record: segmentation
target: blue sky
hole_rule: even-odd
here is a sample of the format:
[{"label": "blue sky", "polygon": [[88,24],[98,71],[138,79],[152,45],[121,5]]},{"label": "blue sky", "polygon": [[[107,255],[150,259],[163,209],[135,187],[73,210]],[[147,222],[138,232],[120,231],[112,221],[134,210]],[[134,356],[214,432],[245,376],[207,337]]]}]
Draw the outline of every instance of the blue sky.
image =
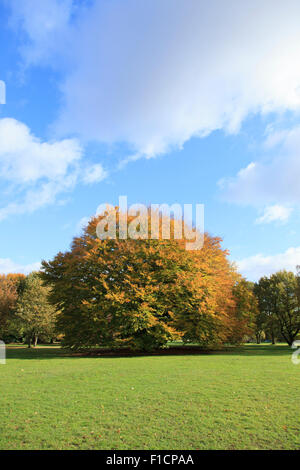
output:
[{"label": "blue sky", "polygon": [[300,178],[300,5],[298,1],[244,1],[154,0],[143,2],[136,0],[42,0],[0,0],[0,79],[6,83],[6,105],[0,105],[0,177],[1,199],[0,212],[1,236],[0,272],[29,271],[38,267],[41,260],[53,257],[57,252],[68,249],[73,236],[79,233],[82,223],[95,212],[98,205],[105,202],[117,204],[119,195],[128,195],[128,203],[201,203],[205,204],[205,230],[224,239],[223,243],[243,274],[252,280],[280,269],[294,269],[300,262],[299,224]]}]

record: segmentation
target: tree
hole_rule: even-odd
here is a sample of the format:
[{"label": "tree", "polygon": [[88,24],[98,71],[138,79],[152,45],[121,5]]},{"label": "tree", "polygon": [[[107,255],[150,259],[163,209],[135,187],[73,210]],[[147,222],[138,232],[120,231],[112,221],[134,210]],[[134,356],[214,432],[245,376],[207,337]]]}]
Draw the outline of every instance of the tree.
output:
[{"label": "tree", "polygon": [[259,282],[255,284],[254,288],[254,292],[258,300],[259,308],[259,313],[257,317],[256,326],[256,336],[259,343],[260,339],[263,333],[271,338],[272,344],[275,344],[277,338],[280,333],[277,316],[276,317],[274,300],[275,298],[274,293],[275,295],[274,287],[270,278],[265,276],[260,278]]},{"label": "tree", "polygon": [[297,295],[297,279],[293,272],[281,271],[271,276],[271,280],[274,291],[274,302],[275,312],[282,335],[290,346],[291,346],[293,342],[300,330],[300,312],[299,303]]},{"label": "tree", "polygon": [[[230,314],[234,303],[232,292],[234,281],[233,271],[227,259],[227,252],[220,247],[220,239],[205,235],[203,250],[189,251],[185,250],[185,241],[181,239],[162,239],[161,232],[158,240],[148,239],[100,239],[95,235],[98,222],[102,220],[100,216],[91,220],[82,236],[74,239],[70,251],[58,254],[52,261],[42,263],[42,278],[51,289],[50,299],[60,312],[57,321],[58,329],[64,336],[63,345],[72,348],[92,347],[99,345],[114,347],[125,346],[130,348],[147,350],[164,346],[168,341],[181,338],[185,341],[196,341],[204,345],[212,344],[223,341],[230,323]],[[132,222],[132,217],[128,216],[128,224]],[[120,213],[116,215],[119,222]]]},{"label": "tree", "polygon": [[272,342],[276,342],[274,337],[278,331],[290,346],[293,342],[300,330],[300,313],[298,291],[298,279],[293,272],[279,271],[268,278],[266,277],[261,278],[255,288],[255,292],[259,302],[260,313],[264,316],[265,328],[271,330]]},{"label": "tree", "polygon": [[44,286],[38,273],[32,273],[27,276],[21,293],[18,299],[16,307],[16,317],[18,324],[21,329],[29,348],[32,344],[36,347],[39,335],[52,335],[54,331],[56,314],[56,309],[48,302],[49,288]]},{"label": "tree", "polygon": [[227,341],[234,328],[235,320],[235,302],[233,291],[237,276],[235,270],[228,261],[227,256],[228,252],[221,248],[221,239],[217,237],[212,237],[206,233],[202,250],[192,252],[192,259],[193,267],[188,274],[185,284],[184,295],[179,292],[180,300],[175,308],[174,323],[177,329],[180,333],[184,342],[195,342],[207,347],[218,345]]},{"label": "tree", "polygon": [[252,335],[255,331],[256,324],[258,313],[258,303],[253,291],[254,289],[254,284],[237,275],[237,280],[233,288],[233,294],[235,302],[231,319],[231,330],[228,336],[229,342],[237,344],[242,343],[244,338]]},{"label": "tree", "polygon": [[20,274],[9,274],[7,275],[1,275],[0,278],[0,335],[3,340],[9,332],[9,327],[14,318],[14,315],[16,307],[18,296],[22,289],[23,283],[26,275]]},{"label": "tree", "polygon": [[[267,328],[267,319],[265,313],[259,310],[257,316],[256,315],[255,327],[255,331],[254,331],[256,339],[257,344],[260,344],[262,340],[266,338],[265,332]],[[275,342],[275,337],[274,340]]]}]

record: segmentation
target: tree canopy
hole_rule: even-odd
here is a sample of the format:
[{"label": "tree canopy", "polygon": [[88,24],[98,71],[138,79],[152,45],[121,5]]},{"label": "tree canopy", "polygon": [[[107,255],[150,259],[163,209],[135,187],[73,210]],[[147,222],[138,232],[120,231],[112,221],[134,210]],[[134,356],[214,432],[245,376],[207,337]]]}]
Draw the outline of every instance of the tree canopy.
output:
[{"label": "tree canopy", "polygon": [[54,334],[56,314],[56,308],[48,301],[49,293],[49,288],[44,286],[38,273],[32,272],[34,273],[29,274],[25,280],[23,289],[17,301],[15,318],[18,325],[30,348],[32,343],[36,345],[39,335],[50,336]]},{"label": "tree canopy", "polygon": [[23,288],[24,283],[25,279],[25,275],[21,274],[9,274],[7,275],[1,275],[0,278],[0,339],[4,339],[9,332],[8,330],[11,323],[14,317],[18,297]]},{"label": "tree canopy", "polygon": [[262,277],[255,286],[254,290],[258,300],[260,313],[258,320],[262,328],[270,329],[272,337],[279,332],[288,344],[292,345],[293,342],[300,330],[300,314],[299,291],[299,277],[292,272],[288,272],[284,270],[276,273],[269,277]]},{"label": "tree canopy", "polygon": [[[52,261],[42,263],[42,279],[51,289],[50,299],[59,311],[57,322],[58,328],[64,336],[63,345],[73,348],[91,347],[101,345],[115,347],[124,346],[134,349],[148,350],[166,345],[167,341],[181,339],[186,342],[196,342],[205,346],[219,344],[229,339],[237,325],[238,316],[235,311],[236,301],[234,290],[240,279],[227,258],[227,251],[221,248],[221,239],[205,234],[203,249],[191,251],[185,250],[185,240],[171,238],[167,240],[160,236],[158,240],[148,239],[99,239],[96,234],[97,223],[102,220],[100,216],[91,220],[81,236],[74,239],[70,250],[64,253],[58,253]],[[245,322],[243,318],[239,325],[239,337],[243,334]],[[239,310],[242,318],[246,314],[240,306]],[[128,216],[128,224],[132,221],[132,217]]]}]

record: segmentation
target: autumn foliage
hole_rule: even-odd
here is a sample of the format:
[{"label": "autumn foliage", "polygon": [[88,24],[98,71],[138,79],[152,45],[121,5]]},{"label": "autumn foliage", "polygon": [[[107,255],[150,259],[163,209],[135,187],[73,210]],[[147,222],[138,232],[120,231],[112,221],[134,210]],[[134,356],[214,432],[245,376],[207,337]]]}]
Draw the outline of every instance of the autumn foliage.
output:
[{"label": "autumn foliage", "polygon": [[[59,331],[64,334],[64,345],[73,348],[101,346],[119,347],[124,346],[132,349],[147,350],[164,346],[168,341],[181,339],[185,342],[196,342],[206,347],[212,345],[224,343],[232,333],[232,329],[236,325],[234,287],[238,281],[238,277],[227,258],[227,252],[220,247],[221,240],[206,234],[204,238],[204,247],[200,250],[186,251],[184,239],[141,239],[99,239],[96,234],[96,227],[102,216],[91,220],[81,237],[74,238],[70,251],[60,253],[51,261],[42,263],[42,277],[45,283],[51,287],[51,300],[59,311],[57,323]],[[128,225],[133,218],[128,217]]]},{"label": "autumn foliage", "polygon": [[49,288],[44,286],[38,273],[33,272],[25,279],[22,291],[18,297],[15,312],[15,321],[21,332],[29,347],[32,345],[36,346],[39,337],[44,336],[53,337],[55,328],[56,311],[52,304],[48,302],[49,292]]},{"label": "autumn foliage", "polygon": [[0,278],[0,331],[3,335],[15,311],[18,296],[22,288],[22,284],[25,279],[25,275],[21,274],[9,274],[5,275],[1,275]]},{"label": "autumn foliage", "polygon": [[229,333],[228,331],[227,340],[232,344],[239,344],[243,342],[246,337],[251,338],[256,328],[256,319],[259,314],[258,301],[253,291],[254,287],[253,283],[247,281],[240,276],[238,278],[233,288],[234,303],[230,319],[231,327]]}]

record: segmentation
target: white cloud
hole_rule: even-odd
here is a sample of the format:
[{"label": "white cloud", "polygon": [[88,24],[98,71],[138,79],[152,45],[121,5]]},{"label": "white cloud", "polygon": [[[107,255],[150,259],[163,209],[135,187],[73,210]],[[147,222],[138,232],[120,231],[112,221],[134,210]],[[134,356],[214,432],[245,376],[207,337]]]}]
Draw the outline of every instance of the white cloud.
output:
[{"label": "white cloud", "polygon": [[38,271],[42,265],[38,262],[26,265],[21,265],[14,262],[11,259],[7,258],[0,258],[0,273],[4,274],[13,273],[20,273],[27,274],[33,271]]},{"label": "white cloud", "polygon": [[267,256],[262,255],[264,254],[259,254],[242,259],[237,261],[237,265],[240,272],[250,280],[254,281],[258,280],[261,276],[268,276],[280,270],[286,270],[295,272],[297,265],[300,265],[300,247],[291,247],[284,252],[278,254]]},{"label": "white cloud", "polygon": [[264,149],[266,153],[264,159],[250,163],[247,167],[240,170],[234,178],[223,179],[220,183],[222,189],[223,197],[227,200],[235,203],[255,206],[259,206],[267,204],[277,208],[284,205],[300,205],[300,199],[300,126],[296,126],[291,129],[270,133],[267,138],[264,145]]},{"label": "white cloud", "polygon": [[2,183],[12,185],[9,192],[14,194],[13,201],[0,209],[0,221],[13,214],[20,214],[34,211],[46,205],[53,204],[60,193],[71,190],[76,184],[78,177],[78,163],[83,155],[83,150],[77,139],[67,139],[59,141],[42,141],[32,134],[29,128],[24,124],[14,119],[4,117],[0,122],[0,176]]},{"label": "white cloud", "polygon": [[26,213],[31,213],[45,206],[47,206],[56,202],[58,196],[63,192],[69,191],[74,188],[77,180],[77,174],[71,174],[59,181],[48,181],[38,185],[34,188],[26,190],[24,195],[16,202],[11,202],[4,207],[0,208],[0,221],[1,221],[12,215],[16,215]]},{"label": "white cloud", "polygon": [[23,123],[11,118],[2,118],[0,122],[0,178],[3,184],[10,185],[9,195],[14,194],[13,201],[0,209],[0,221],[14,214],[31,213],[42,207],[53,204],[61,193],[72,190],[80,179],[85,184],[96,183],[104,179],[107,175],[101,164],[81,164],[84,153],[83,148],[77,139],[68,139],[52,141],[43,141],[32,134],[29,128]]},{"label": "white cloud", "polygon": [[[300,4],[298,0],[277,1],[271,0],[245,0],[241,2],[235,0],[202,2],[198,0],[154,0],[145,3],[138,0],[94,2],[88,7],[72,6],[70,1],[46,0],[37,3],[32,0],[13,0],[13,16],[27,34],[28,42],[25,60],[32,54],[35,62],[39,60],[64,67],[64,78],[61,85],[63,104],[56,128],[61,134],[75,132],[85,139],[95,139],[104,143],[126,142],[135,156],[153,156],[168,151],[172,146],[180,147],[193,136],[204,136],[217,129],[223,129],[228,132],[236,132],[245,117],[252,113],[295,111],[300,110]],[[46,17],[51,19],[44,31],[41,26]]]},{"label": "white cloud", "polygon": [[274,206],[269,206],[265,208],[263,215],[256,219],[256,223],[258,224],[262,224],[269,223],[276,221],[283,222],[287,222],[290,216],[293,211],[293,208],[291,208],[279,205],[272,205]]},{"label": "white cloud", "polygon": [[65,176],[71,165],[73,165],[82,157],[83,151],[78,141],[74,139],[67,139],[59,141],[47,142],[43,142],[32,134],[26,125],[14,119],[8,118],[0,119],[0,177],[21,184],[32,183],[43,178],[51,180],[58,180]]},{"label": "white cloud", "polygon": [[28,42],[23,42],[21,48],[23,56],[27,64],[34,64],[47,59],[50,55],[55,54],[55,43],[58,41],[63,42],[65,39],[66,27],[71,17],[72,12],[73,0],[43,0],[39,2],[35,0],[6,0],[6,4],[12,9],[13,13],[11,20],[11,25],[15,28],[21,27],[28,34]]},{"label": "white cloud", "polygon": [[106,178],[107,174],[107,172],[106,172],[101,164],[95,164],[85,169],[85,170],[82,177],[84,183],[89,184],[96,183],[101,181]]}]

